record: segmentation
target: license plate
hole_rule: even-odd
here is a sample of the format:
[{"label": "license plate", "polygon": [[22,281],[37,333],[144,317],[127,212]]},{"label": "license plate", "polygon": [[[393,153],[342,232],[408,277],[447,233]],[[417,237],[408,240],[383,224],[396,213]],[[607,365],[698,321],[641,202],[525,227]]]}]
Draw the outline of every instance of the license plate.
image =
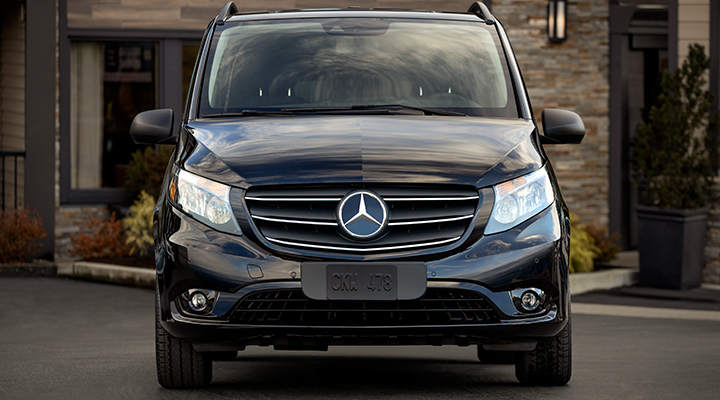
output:
[{"label": "license plate", "polygon": [[328,300],[396,300],[398,296],[398,280],[397,267],[393,265],[328,265],[326,269],[326,292]]},{"label": "license plate", "polygon": [[421,262],[306,262],[301,264],[301,285],[303,293],[310,299],[321,300],[410,300],[419,298],[424,295],[427,285],[427,266]]}]

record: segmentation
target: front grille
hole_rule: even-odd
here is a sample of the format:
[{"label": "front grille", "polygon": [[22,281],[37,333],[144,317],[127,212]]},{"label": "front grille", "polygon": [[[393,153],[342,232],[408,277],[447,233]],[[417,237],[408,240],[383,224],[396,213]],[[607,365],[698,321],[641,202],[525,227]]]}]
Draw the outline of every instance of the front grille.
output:
[{"label": "front grille", "polygon": [[256,325],[313,326],[331,327],[344,326],[368,326],[373,327],[396,326],[440,326],[497,323],[499,319],[486,300],[478,293],[466,290],[444,289],[428,289],[424,297],[417,300],[387,301],[332,301],[307,299],[300,289],[281,289],[256,292],[245,297],[240,301],[231,318],[231,323]]},{"label": "front grille", "polygon": [[410,187],[362,187],[378,194],[387,203],[389,220],[386,234],[376,240],[364,242],[350,239],[342,234],[337,222],[336,211],[339,203],[344,196],[359,187],[309,187],[298,188],[276,187],[270,188],[256,187],[248,189],[245,199],[252,221],[265,239],[276,245],[330,251],[354,252],[363,254],[429,248],[448,245],[455,242],[462,237],[470,226],[481,202],[481,196],[476,189],[469,187],[416,186]]}]

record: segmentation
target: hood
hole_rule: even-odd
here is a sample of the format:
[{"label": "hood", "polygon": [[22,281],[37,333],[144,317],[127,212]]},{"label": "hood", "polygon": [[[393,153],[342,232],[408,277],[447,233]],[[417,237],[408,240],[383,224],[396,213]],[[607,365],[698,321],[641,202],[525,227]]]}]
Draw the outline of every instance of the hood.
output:
[{"label": "hood", "polygon": [[470,185],[478,187],[488,186],[536,170],[542,166],[543,160],[531,141],[535,125],[529,121],[471,117],[408,116],[340,116],[312,115],[308,116],[274,116],[195,120],[185,127],[195,140],[192,153],[186,160],[184,167],[192,172],[239,187],[270,184],[374,183],[440,183]]}]

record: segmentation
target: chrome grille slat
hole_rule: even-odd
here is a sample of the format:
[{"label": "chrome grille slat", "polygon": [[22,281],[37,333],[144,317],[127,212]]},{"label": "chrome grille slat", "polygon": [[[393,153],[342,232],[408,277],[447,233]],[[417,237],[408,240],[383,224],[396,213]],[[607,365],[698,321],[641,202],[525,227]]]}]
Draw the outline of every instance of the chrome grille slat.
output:
[{"label": "chrome grille slat", "polygon": [[[492,312],[492,308],[441,308],[423,308],[422,311],[431,312]],[[414,312],[418,311],[417,309],[407,308],[370,309],[364,308],[349,308],[341,310],[348,312],[366,312],[370,313],[391,311],[404,312]],[[307,308],[280,308],[274,309],[268,308],[262,310],[269,311],[298,312],[308,311]],[[311,311],[318,312],[330,312],[337,311],[340,309],[334,308],[316,308]]]},{"label": "chrome grille slat", "polygon": [[341,200],[341,198],[283,198],[277,197],[273,198],[269,197],[253,197],[247,196],[245,200],[258,201],[273,201],[294,202],[296,201],[301,202],[324,201],[331,201],[336,202]]},{"label": "chrome grille slat", "polygon": [[431,220],[407,221],[408,222],[389,222],[388,226],[416,225],[423,224],[438,223],[458,221],[471,218],[475,215],[466,215],[460,217],[450,218]]},{"label": "chrome grille slat", "polygon": [[423,198],[419,197],[411,198],[385,198],[384,200],[389,202],[392,201],[457,201],[474,200],[479,199],[479,196],[468,196],[466,197],[455,197],[441,198],[427,197]]},{"label": "chrome grille slat", "polygon": [[460,236],[441,241],[424,243],[406,245],[383,247],[354,248],[348,247],[328,246],[318,245],[296,242],[289,242],[268,237],[267,239],[272,242],[291,246],[295,246],[325,250],[345,251],[364,252],[387,251],[409,249],[421,247],[435,246],[453,242],[459,239]]},{"label": "chrome grille slat", "polygon": [[459,240],[470,226],[478,210],[481,198],[476,189],[468,187],[434,185],[420,186],[362,186],[362,188],[374,192],[384,200],[388,208],[388,219],[387,232],[378,239],[365,242],[349,239],[342,233],[336,217],[336,209],[342,199],[339,194],[346,194],[361,188],[356,186],[329,186],[311,187],[249,187],[244,199],[251,221],[266,240],[276,245],[293,248],[315,249],[319,251],[376,253],[445,246]]},{"label": "chrome grille slat", "polygon": [[[266,217],[257,215],[250,215],[254,219],[258,219],[271,222],[311,225],[334,226],[338,226],[337,222],[315,221],[296,220],[288,219]],[[418,225],[425,224],[449,222],[472,218],[474,215],[471,214],[458,217],[441,219],[427,220],[404,221],[400,222],[389,222],[389,226]]]},{"label": "chrome grille slat", "polygon": [[337,222],[310,221],[296,220],[273,218],[252,215],[252,218],[272,222],[288,223],[297,224],[315,225],[332,226],[338,226]]}]

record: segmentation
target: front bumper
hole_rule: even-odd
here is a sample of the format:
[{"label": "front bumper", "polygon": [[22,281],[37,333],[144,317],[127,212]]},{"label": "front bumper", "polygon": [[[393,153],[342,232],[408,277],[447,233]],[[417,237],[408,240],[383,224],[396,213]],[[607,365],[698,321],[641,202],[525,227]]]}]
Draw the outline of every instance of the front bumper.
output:
[{"label": "front bumper", "polygon": [[[512,230],[482,238],[465,250],[441,259],[426,261],[428,290],[460,290],[478,294],[492,307],[491,317],[477,323],[427,324],[422,323],[374,325],[370,324],[292,323],[255,324],[251,321],[240,322],[234,316],[242,299],[254,293],[271,290],[296,290],[302,287],[301,265],[305,261],[319,261],[313,258],[276,256],[247,238],[219,233],[197,222],[167,205],[163,225],[176,228],[160,236],[165,238],[156,248],[156,257],[162,326],[174,336],[193,339],[201,348],[215,350],[219,348],[241,348],[246,345],[317,346],[352,344],[478,344],[523,342],[556,335],[566,324],[569,314],[567,231],[564,219],[565,211],[556,204]],[[218,294],[211,310],[200,315],[192,313],[177,300],[187,291],[194,288],[211,290]],[[538,288],[548,296],[540,310],[534,313],[520,312],[509,293],[521,288]]]}]

